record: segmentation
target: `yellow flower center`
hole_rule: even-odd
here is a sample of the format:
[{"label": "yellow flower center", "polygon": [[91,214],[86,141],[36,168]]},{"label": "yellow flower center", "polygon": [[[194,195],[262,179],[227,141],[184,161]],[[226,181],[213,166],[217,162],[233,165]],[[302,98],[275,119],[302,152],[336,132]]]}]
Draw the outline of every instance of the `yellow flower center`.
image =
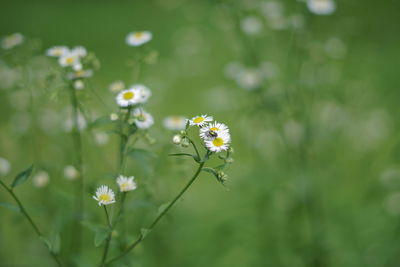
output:
[{"label": "yellow flower center", "polygon": [[129,184],[128,183],[124,183],[120,185],[121,189],[121,190],[125,190],[129,188]]},{"label": "yellow flower center", "polygon": [[127,92],[123,94],[123,99],[126,100],[130,100],[134,98],[134,93],[132,92]]},{"label": "yellow flower center", "polygon": [[66,63],[68,64],[72,64],[74,62],[74,58],[73,57],[69,57],[66,59]]},{"label": "yellow flower center", "polygon": [[77,71],[76,70],[75,75],[79,77],[83,76],[85,72],[81,70],[82,71]]},{"label": "yellow flower center", "polygon": [[218,137],[216,138],[212,141],[214,146],[219,147],[223,145],[224,145],[224,140],[222,138]]},{"label": "yellow flower center", "polygon": [[135,32],[134,35],[135,38],[142,38],[144,34],[143,32]]},{"label": "yellow flower center", "polygon": [[102,194],[99,196],[99,200],[102,201],[107,202],[111,201],[111,199],[109,195],[107,194]]},{"label": "yellow flower center", "polygon": [[219,128],[215,127],[210,128],[211,131],[215,131],[214,132],[219,130]]},{"label": "yellow flower center", "polygon": [[198,117],[194,119],[193,122],[196,123],[200,123],[204,121],[204,118],[202,117]]}]

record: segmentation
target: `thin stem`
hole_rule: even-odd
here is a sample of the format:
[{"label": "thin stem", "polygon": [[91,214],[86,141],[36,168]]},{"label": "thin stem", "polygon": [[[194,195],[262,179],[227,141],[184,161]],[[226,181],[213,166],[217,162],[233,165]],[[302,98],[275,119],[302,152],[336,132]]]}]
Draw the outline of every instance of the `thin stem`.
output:
[{"label": "thin stem", "polygon": [[[18,205],[21,212],[23,214],[30,224],[39,238],[42,238],[43,236],[37,225],[34,222],[24,207],[19,199],[15,194],[12,189],[7,186],[4,182],[0,180],[0,185],[11,195]],[[49,252],[53,258],[56,262],[58,266],[62,267],[62,264],[57,254],[51,251],[46,244],[45,245],[48,249]]]},{"label": "thin stem", "polygon": [[[182,196],[192,184],[194,182],[201,172],[205,163],[204,159],[199,165],[198,169],[189,181],[173,200],[155,219],[150,225],[147,229],[150,231],[154,230],[153,229],[157,224],[172,207]],[[123,257],[136,247],[144,238],[143,234],[141,232],[137,240],[135,241],[130,245],[119,255],[115,257],[106,263],[106,265],[107,265]]]},{"label": "thin stem", "polygon": [[106,266],[104,264],[106,260],[108,254],[110,243],[111,242],[113,226],[111,222],[110,217],[108,213],[106,205],[103,205],[104,210],[105,212],[107,223],[109,228],[109,232],[107,237],[106,242],[103,253],[101,261],[99,267]]},{"label": "thin stem", "polygon": [[196,153],[198,159],[200,160],[200,158],[201,158],[198,150],[195,144],[191,139],[187,137],[189,141],[192,145]]},{"label": "thin stem", "polygon": [[76,198],[77,203],[76,208],[77,223],[75,224],[74,231],[76,238],[77,243],[73,245],[74,250],[78,253],[80,253],[82,236],[82,228],[80,222],[83,218],[84,202],[84,186],[83,171],[82,148],[82,140],[79,128],[79,106],[76,91],[71,85],[70,87],[70,91],[71,105],[73,109],[73,128],[71,133],[74,144],[76,159],[76,166],[78,171],[80,175],[78,188]]}]

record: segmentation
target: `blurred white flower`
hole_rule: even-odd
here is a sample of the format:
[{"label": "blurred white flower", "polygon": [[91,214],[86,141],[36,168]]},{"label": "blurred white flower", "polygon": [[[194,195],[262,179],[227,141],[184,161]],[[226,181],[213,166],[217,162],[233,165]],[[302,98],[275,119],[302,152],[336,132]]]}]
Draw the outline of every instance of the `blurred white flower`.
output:
[{"label": "blurred white flower", "polygon": [[132,32],[127,35],[126,39],[126,43],[131,46],[139,46],[148,42],[152,39],[152,33],[148,31],[139,31],[137,32]]},{"label": "blurred white flower", "polygon": [[243,67],[241,63],[237,62],[231,62],[227,64],[226,64],[224,69],[224,73],[227,78],[231,79],[235,79],[238,75],[243,69]]},{"label": "blurred white flower", "polygon": [[60,66],[65,67],[71,66],[72,67],[73,65],[80,64],[80,57],[75,54],[70,52],[65,54],[60,57],[59,58],[59,62]]},{"label": "blurred white flower", "polygon": [[253,16],[249,16],[241,20],[240,25],[243,32],[249,35],[255,35],[260,33],[262,29],[263,25],[261,20],[257,17]]},{"label": "blurred white flower", "polygon": [[79,70],[72,72],[67,73],[67,78],[73,80],[71,79],[84,78],[88,78],[92,76],[93,74],[93,70],[89,69],[87,70]]},{"label": "blurred white flower", "polygon": [[[80,113],[78,113],[77,123],[78,125],[78,130],[80,131],[84,130],[87,126],[87,123],[85,117]],[[72,130],[74,126],[74,120],[73,118],[69,118],[64,121],[64,130],[67,132],[73,131]]]},{"label": "blurred white flower", "polygon": [[145,103],[149,99],[152,94],[149,88],[148,88],[142,84],[134,84],[136,85],[132,85],[129,89],[131,89],[139,92],[139,97],[140,97],[138,101],[141,103]]},{"label": "blurred white flower", "polygon": [[126,107],[140,103],[141,99],[141,92],[135,89],[127,89],[129,90],[124,90],[119,93],[116,97],[116,101],[119,106],[122,107]]},{"label": "blurred white flower", "polygon": [[97,190],[94,197],[93,195],[93,198],[97,201],[98,201],[99,206],[104,205],[108,205],[116,202],[115,199],[115,195],[114,193],[108,186],[102,185]]},{"label": "blurred white flower", "polygon": [[333,13],[335,11],[336,7],[334,0],[307,0],[307,4],[309,11],[317,15],[329,15]]},{"label": "blurred white flower", "polygon": [[78,90],[80,90],[84,89],[85,85],[83,81],[81,80],[75,80],[73,84],[73,87]]},{"label": "blurred white flower", "polygon": [[74,47],[71,51],[71,53],[81,58],[81,57],[85,57],[87,55],[87,51],[85,47],[81,46],[78,46]]},{"label": "blurred white flower", "polygon": [[184,130],[186,125],[187,119],[186,117],[182,116],[169,116],[165,118],[164,117],[163,123],[164,127],[169,130],[175,131]]},{"label": "blurred white flower", "polygon": [[246,68],[248,69],[244,69],[237,75],[236,80],[237,84],[242,88],[246,90],[253,90],[258,88],[262,86],[263,80],[263,76],[260,70],[255,68]]},{"label": "blurred white flower", "polygon": [[3,49],[10,49],[23,43],[24,39],[24,36],[20,33],[14,33],[12,34],[7,36],[2,39],[1,45]]},{"label": "blurred white flower", "polygon": [[114,93],[117,93],[123,90],[124,90],[125,86],[124,82],[122,81],[116,81],[112,83],[111,83],[109,87],[109,90]]},{"label": "blurred white flower", "polygon": [[333,58],[337,59],[341,59],[345,57],[346,55],[347,50],[346,46],[342,40],[332,37],[334,38],[330,38],[325,44],[325,51],[327,55]]},{"label": "blurred white flower", "polygon": [[120,175],[117,179],[117,183],[119,187],[120,192],[126,192],[135,190],[137,188],[137,184],[134,182],[134,178],[133,176],[127,177]]},{"label": "blurred white flower", "polygon": [[133,120],[137,127],[141,129],[146,129],[150,127],[154,124],[154,120],[151,114],[150,113],[146,112],[141,108],[136,108],[138,109],[133,110],[132,114],[134,118],[134,120]]},{"label": "blurred white flower", "polygon": [[99,132],[95,133],[95,140],[98,145],[104,145],[108,143],[109,139],[109,135],[106,133],[102,132]]},{"label": "blurred white flower", "polygon": [[196,125],[198,126],[202,126],[207,123],[213,121],[213,117],[211,116],[203,115],[199,115],[201,116],[196,116],[189,120],[189,124],[192,126]]},{"label": "blurred white flower", "polygon": [[7,175],[9,172],[11,168],[11,165],[7,159],[0,157],[0,175]]},{"label": "blurred white flower", "polygon": [[69,48],[65,46],[54,46],[46,50],[46,54],[47,56],[56,57],[60,57],[65,55],[69,53]]},{"label": "blurred white flower", "polygon": [[47,186],[50,180],[50,177],[48,173],[44,171],[40,171],[35,175],[33,176],[32,181],[34,186],[41,188]]},{"label": "blurred white flower", "polygon": [[80,175],[78,171],[75,167],[71,165],[68,165],[64,167],[63,173],[64,177],[68,180],[74,180],[80,177],[78,176]]}]

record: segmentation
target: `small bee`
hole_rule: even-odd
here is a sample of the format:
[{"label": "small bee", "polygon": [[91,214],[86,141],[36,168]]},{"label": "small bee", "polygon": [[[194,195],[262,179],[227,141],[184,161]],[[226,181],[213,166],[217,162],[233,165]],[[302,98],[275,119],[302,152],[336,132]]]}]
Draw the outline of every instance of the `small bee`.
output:
[{"label": "small bee", "polygon": [[219,136],[218,135],[217,132],[210,130],[208,131],[207,131],[206,135],[211,138],[215,138]]}]

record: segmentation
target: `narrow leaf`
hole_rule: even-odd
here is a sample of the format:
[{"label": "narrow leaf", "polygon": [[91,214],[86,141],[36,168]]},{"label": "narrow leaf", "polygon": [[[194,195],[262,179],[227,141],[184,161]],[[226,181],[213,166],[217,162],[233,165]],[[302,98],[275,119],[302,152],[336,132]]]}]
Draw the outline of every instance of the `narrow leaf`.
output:
[{"label": "narrow leaf", "polygon": [[158,216],[162,213],[163,213],[166,208],[170,205],[170,202],[166,202],[168,203],[165,203],[161,205],[160,206],[158,209],[157,216]]},{"label": "narrow leaf", "polygon": [[12,184],[11,183],[11,188],[13,188],[20,184],[24,183],[30,176],[32,172],[34,165],[33,167],[33,163],[29,168],[23,171],[16,176]]}]

